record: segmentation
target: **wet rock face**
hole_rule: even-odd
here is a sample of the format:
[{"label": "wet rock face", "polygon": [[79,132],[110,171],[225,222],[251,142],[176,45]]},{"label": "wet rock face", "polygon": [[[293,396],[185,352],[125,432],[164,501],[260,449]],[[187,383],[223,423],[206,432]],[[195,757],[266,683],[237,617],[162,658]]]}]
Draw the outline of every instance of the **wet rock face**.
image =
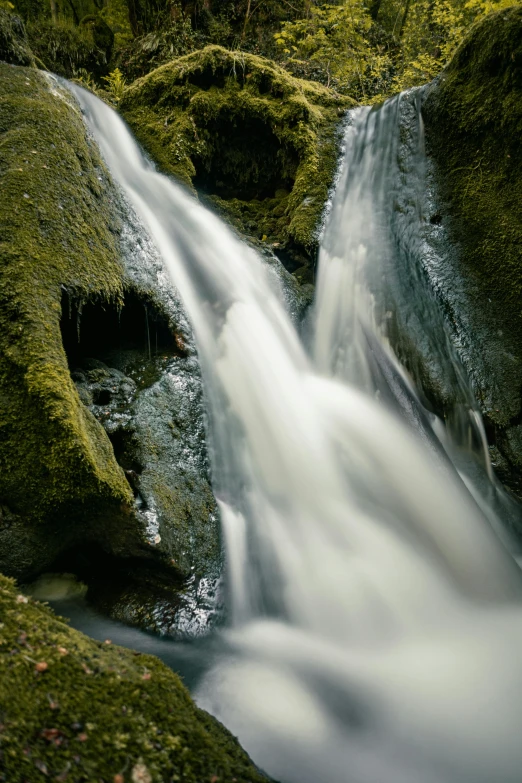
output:
[{"label": "wet rock face", "polygon": [[[116,458],[134,492],[133,516],[140,522],[144,539],[159,560],[153,571],[144,563],[123,568],[120,564],[107,565],[105,579],[98,578],[100,556],[91,558],[91,571],[84,576],[90,587],[88,599],[112,618],[171,635],[203,633],[217,616],[222,558],[217,509],[211,488],[205,440],[204,415],[200,371],[191,333],[174,289],[155,250],[131,211],[125,213],[122,251],[125,261],[124,284],[128,287],[119,302],[78,302],[63,294],[61,328],[71,374],[82,401],[107,432]],[[68,570],[76,557],[73,551],[61,561]]]},{"label": "wet rock face", "polygon": [[522,441],[519,435],[522,401],[522,151],[520,143],[522,123],[522,8],[516,6],[489,16],[473,30],[443,73],[425,92],[422,111],[425,122],[428,159],[429,206],[427,224],[431,243],[443,261],[436,268],[437,285],[454,326],[459,349],[484,415],[494,458],[504,479],[520,492],[522,486],[518,477],[522,468]]}]

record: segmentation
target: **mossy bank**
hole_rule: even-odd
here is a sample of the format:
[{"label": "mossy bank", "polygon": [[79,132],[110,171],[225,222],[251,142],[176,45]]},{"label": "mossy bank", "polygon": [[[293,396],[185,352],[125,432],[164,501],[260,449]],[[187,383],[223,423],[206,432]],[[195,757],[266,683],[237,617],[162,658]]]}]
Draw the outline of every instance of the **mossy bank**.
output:
[{"label": "mossy bank", "polygon": [[454,270],[467,280],[467,304],[460,302],[460,308],[467,308],[461,320],[473,324],[468,339],[478,357],[470,369],[476,391],[487,419],[491,442],[504,440],[503,451],[522,468],[522,438],[515,433],[522,410],[520,389],[522,384],[522,144],[522,7],[515,6],[489,16],[472,30],[440,77],[428,88],[423,106],[429,155],[433,161],[440,200],[435,220],[445,228],[458,256]]},{"label": "mossy bank", "polygon": [[49,780],[157,783],[184,781],[188,783],[261,783],[266,779],[258,773],[238,743],[221,724],[195,706],[178,676],[153,656],[143,655],[106,643],[97,643],[71,628],[47,608],[18,593],[11,581],[0,575],[0,780],[6,783],[38,783]]},{"label": "mossy bank", "polygon": [[195,188],[201,196],[244,234],[274,246],[293,270],[309,261],[317,242],[317,228],[337,163],[338,143],[335,130],[345,110],[352,102],[317,84],[294,78],[270,60],[240,52],[230,52],[218,46],[209,46],[204,49],[174,60],[133,83],[124,93],[120,109],[139,140],[163,171],[173,175],[190,188]]},{"label": "mossy bank", "polygon": [[[84,569],[82,576],[90,585],[88,562],[99,591],[99,570],[104,570],[103,584],[119,573],[118,585],[136,611],[129,619],[156,629],[155,592],[170,631],[180,632],[177,616],[187,617],[186,601],[210,602],[221,568],[221,540],[206,456],[201,380],[196,352],[182,305],[164,273],[161,258],[112,181],[86,128],[75,100],[54,77],[32,69],[0,64],[0,129],[1,173],[0,232],[2,263],[0,277],[0,571],[25,580],[46,570]],[[140,597],[144,584],[148,611],[142,609]],[[112,602],[120,606],[120,594],[112,591]],[[204,598],[198,584],[205,577]]]},{"label": "mossy bank", "polygon": [[133,496],[102,427],[80,402],[68,369],[60,331],[61,299],[63,290],[110,300],[122,296],[122,267],[118,255],[116,215],[106,197],[103,185],[106,173],[94,145],[88,144],[81,116],[42,72],[0,64],[0,134],[1,168],[0,233],[2,264],[0,272],[0,511],[0,568],[17,574],[31,569],[36,551],[40,564],[53,558],[57,548],[74,537],[79,517],[88,514],[90,520],[112,507],[124,523]]}]

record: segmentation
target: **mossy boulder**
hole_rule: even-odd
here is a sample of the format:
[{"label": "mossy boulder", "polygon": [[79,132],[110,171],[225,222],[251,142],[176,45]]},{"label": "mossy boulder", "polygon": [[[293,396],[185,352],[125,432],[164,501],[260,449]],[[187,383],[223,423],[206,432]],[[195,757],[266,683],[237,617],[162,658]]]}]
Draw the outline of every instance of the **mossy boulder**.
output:
[{"label": "mossy boulder", "polygon": [[27,37],[25,27],[22,20],[16,15],[4,9],[0,8],[0,60],[17,65],[28,66],[34,66],[35,62]]},{"label": "mossy boulder", "polygon": [[106,643],[95,642],[71,628],[48,608],[17,592],[12,581],[0,575],[0,781],[7,783],[38,783],[49,780],[70,781],[140,781],[144,783],[165,783],[176,780],[197,783],[216,781],[244,783],[261,783],[266,780],[256,769],[238,743],[220,723],[195,706],[179,677],[153,656],[140,654]]},{"label": "mossy boulder", "polygon": [[173,175],[188,186],[195,189],[242,232],[287,250],[295,258],[294,267],[310,257],[316,244],[318,224],[337,163],[338,145],[335,130],[350,99],[342,98],[321,85],[294,78],[270,60],[241,52],[230,52],[216,45],[174,60],[133,83],[125,92],[120,107],[136,136],[163,171]]},{"label": "mossy boulder", "polygon": [[[474,27],[442,74],[427,90],[423,105],[428,151],[433,163],[440,203],[434,220],[446,231],[458,257],[448,278],[456,282],[461,277],[466,280],[466,299],[456,303],[455,317],[465,324],[469,333],[462,338],[477,355],[470,370],[475,383],[475,389],[488,420],[493,441],[503,438],[503,431],[519,423],[522,406],[520,390],[522,381],[522,7],[518,5],[491,15]],[[518,456],[513,452],[509,456],[522,467],[522,448],[518,448]]]},{"label": "mossy boulder", "polygon": [[51,562],[56,553],[75,540],[85,524],[107,541],[114,520],[113,548],[133,538],[130,508],[132,493],[103,428],[81,402],[69,372],[60,332],[61,302],[64,289],[79,297],[96,296],[106,300],[122,297],[122,265],[118,254],[117,216],[104,187],[107,174],[94,146],[88,141],[81,116],[58,89],[56,82],[37,70],[0,65],[0,255],[0,444],[0,567],[11,574],[24,575]]}]

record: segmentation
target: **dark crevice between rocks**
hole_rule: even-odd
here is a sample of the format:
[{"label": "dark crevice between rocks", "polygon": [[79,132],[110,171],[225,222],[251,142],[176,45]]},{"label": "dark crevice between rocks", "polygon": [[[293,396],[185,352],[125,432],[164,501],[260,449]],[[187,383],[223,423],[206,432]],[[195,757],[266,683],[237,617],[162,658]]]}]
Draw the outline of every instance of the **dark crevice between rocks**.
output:
[{"label": "dark crevice between rocks", "polygon": [[[125,292],[122,302],[94,300],[81,301],[65,291],[62,298],[62,314],[60,323],[63,343],[70,369],[82,368],[86,360],[97,359],[122,371],[128,366],[132,369],[137,360],[147,360],[152,363],[160,356],[186,356],[182,336],[174,330],[166,317],[149,298],[130,290]],[[142,386],[152,385],[147,375],[142,380]]]},{"label": "dark crevice between rocks", "polygon": [[203,157],[194,156],[196,172],[193,183],[197,190],[209,194],[216,195],[223,199],[233,199],[249,201],[255,199],[261,201],[275,198],[278,191],[291,192],[299,163],[298,155],[292,147],[283,146],[271,128],[269,123],[258,117],[240,117],[236,123],[229,112],[218,114],[216,118],[208,122],[205,132],[212,140],[211,155],[207,154]]},{"label": "dark crevice between rocks", "polygon": [[131,290],[126,292],[122,302],[108,301],[80,301],[64,291],[62,302],[61,333],[71,375],[82,400],[104,427],[111,442],[117,462],[123,469],[136,498],[138,494],[139,476],[144,468],[136,456],[138,449],[132,425],[133,403],[139,391],[153,385],[174,357],[187,356],[181,335],[172,328],[167,318],[151,300]]},{"label": "dark crevice between rocks", "polygon": [[24,588],[38,599],[58,602],[55,608],[66,615],[69,607],[74,614],[82,604],[99,614],[131,626],[154,633],[179,639],[204,635],[215,622],[223,622],[224,616],[220,582],[209,585],[206,580],[194,575],[189,577],[173,576],[173,571],[163,564],[132,557],[122,559],[110,554],[95,542],[88,542],[66,549],[44,573]]},{"label": "dark crevice between rocks", "polygon": [[172,570],[157,562],[148,561],[138,557],[120,558],[107,552],[98,543],[85,542],[64,551],[39,578],[25,587],[39,599],[62,602],[59,609],[67,614],[67,602],[84,603],[96,612],[116,620],[153,631],[161,630],[183,637],[183,630],[180,626],[180,615],[187,611],[187,592],[192,597],[195,591],[189,580],[174,576]]}]

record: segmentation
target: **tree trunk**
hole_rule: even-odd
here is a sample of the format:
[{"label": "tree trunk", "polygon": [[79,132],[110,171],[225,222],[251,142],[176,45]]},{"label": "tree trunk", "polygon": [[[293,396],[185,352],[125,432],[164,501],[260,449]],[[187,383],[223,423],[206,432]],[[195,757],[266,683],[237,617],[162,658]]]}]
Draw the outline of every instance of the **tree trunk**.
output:
[{"label": "tree trunk", "polygon": [[411,0],[406,0],[405,8],[403,17],[401,22],[401,26],[398,34],[399,40],[402,36],[404,31],[408,16],[410,7],[410,4]]},{"label": "tree trunk", "polygon": [[243,41],[246,33],[246,30],[250,16],[251,10],[251,0],[248,0],[247,5],[244,22],[243,29],[241,37],[241,42]]},{"label": "tree trunk", "polygon": [[72,0],[68,0],[68,3],[71,9],[73,16],[74,21],[76,25],[79,25],[80,21],[80,19]]},{"label": "tree trunk", "polygon": [[57,22],[57,17],[58,9],[57,5],[56,0],[50,0],[50,3],[51,15],[53,23],[56,24]]},{"label": "tree trunk", "polygon": [[376,22],[377,20],[381,5],[382,1],[383,0],[373,0],[370,4],[370,15],[373,21]]}]

